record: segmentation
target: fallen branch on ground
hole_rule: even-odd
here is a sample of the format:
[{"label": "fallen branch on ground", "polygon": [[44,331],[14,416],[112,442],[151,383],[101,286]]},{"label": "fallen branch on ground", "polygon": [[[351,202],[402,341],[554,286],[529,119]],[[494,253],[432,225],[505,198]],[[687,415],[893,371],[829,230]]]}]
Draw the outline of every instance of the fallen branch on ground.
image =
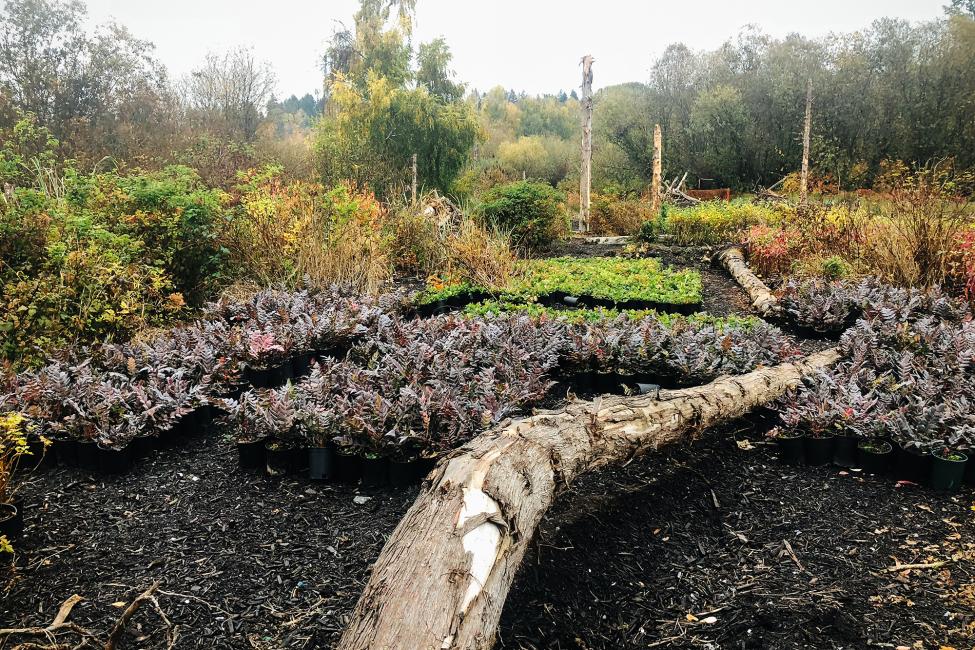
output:
[{"label": "fallen branch on ground", "polygon": [[744,254],[740,248],[730,246],[719,253],[718,259],[736,281],[748,294],[752,301],[753,306],[762,316],[768,316],[778,310],[778,301],[771,291],[750,269],[745,261]]},{"label": "fallen branch on ground", "polygon": [[831,366],[841,358],[834,348],[800,360],[687,389],[660,392],[659,396],[611,397],[590,402],[573,402],[560,411],[544,412],[483,434],[441,462],[383,549],[339,645],[342,650],[491,648],[507,593],[539,523],[559,493],[581,474],[612,464],[617,464],[666,444],[691,437],[708,427],[740,417],[755,407],[776,399],[805,376]]}]

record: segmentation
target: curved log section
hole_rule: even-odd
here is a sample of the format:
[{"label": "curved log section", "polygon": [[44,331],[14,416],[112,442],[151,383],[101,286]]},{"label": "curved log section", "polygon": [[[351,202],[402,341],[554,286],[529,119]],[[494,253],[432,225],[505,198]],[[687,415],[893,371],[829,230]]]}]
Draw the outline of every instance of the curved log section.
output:
[{"label": "curved log section", "polygon": [[782,395],[805,375],[830,366],[841,358],[835,348],[796,361],[688,389],[661,392],[658,396],[610,397],[589,402],[573,402],[561,411],[544,412],[485,433],[441,462],[430,476],[417,499],[393,533],[381,553],[338,647],[344,650],[388,649],[435,650],[492,648],[504,601],[538,525],[560,491],[583,473],[639,455],[737,417]]},{"label": "curved log section", "polygon": [[753,307],[763,316],[770,315],[778,310],[777,300],[768,287],[750,270],[745,261],[744,254],[740,248],[732,247],[720,252],[718,256],[719,260],[737,282],[748,294],[752,300]]}]

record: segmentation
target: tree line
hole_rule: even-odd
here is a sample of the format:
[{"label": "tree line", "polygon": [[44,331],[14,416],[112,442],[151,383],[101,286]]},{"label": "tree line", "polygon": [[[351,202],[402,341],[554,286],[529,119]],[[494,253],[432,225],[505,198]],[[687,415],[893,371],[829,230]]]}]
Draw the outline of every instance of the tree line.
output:
[{"label": "tree line", "polygon": [[[460,196],[478,192],[504,180],[526,177],[571,187],[578,179],[579,107],[575,91],[534,97],[500,87],[483,92],[466,87],[452,71],[451,53],[443,38],[420,44],[413,39],[415,0],[362,0],[351,27],[334,32],[322,57],[323,83],[319,91],[281,100],[274,95],[276,81],[272,68],[246,48],[209,56],[184,78],[172,80],[150,44],[116,23],[85,30],[86,9],[79,0],[7,0],[0,18],[0,133],[13,142],[15,125],[29,114],[58,140],[60,154],[89,169],[102,165],[156,168],[176,162],[193,166],[214,186],[233,182],[239,169],[275,161],[295,176],[323,181],[351,180],[385,194],[400,192],[411,183],[413,154],[417,155],[420,186]],[[919,24],[883,18],[862,31],[813,39],[794,34],[775,39],[750,26],[714,50],[698,51],[673,43],[653,62],[649,79],[601,89],[595,99],[593,183],[600,192],[639,192],[650,180],[653,124],[664,127],[664,172],[745,190],[773,184],[799,166],[806,82],[811,81],[814,95],[812,165],[818,180],[843,188],[869,187],[888,160],[922,164],[947,158],[958,169],[975,167],[975,8],[970,0],[953,0],[943,16]]]}]

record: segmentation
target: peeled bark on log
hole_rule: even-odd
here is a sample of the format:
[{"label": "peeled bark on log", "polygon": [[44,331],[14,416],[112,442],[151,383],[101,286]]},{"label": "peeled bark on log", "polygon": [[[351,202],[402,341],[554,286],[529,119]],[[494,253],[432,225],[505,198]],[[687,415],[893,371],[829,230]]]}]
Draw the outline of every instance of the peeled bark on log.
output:
[{"label": "peeled bark on log", "polygon": [[769,288],[750,270],[745,261],[744,255],[741,249],[732,247],[721,251],[718,256],[719,260],[737,282],[748,294],[752,300],[753,307],[762,315],[770,315],[778,310],[778,301]]},{"label": "peeled bark on log", "polygon": [[574,402],[561,411],[546,412],[514,422],[480,436],[441,462],[383,549],[338,647],[343,650],[387,649],[436,650],[492,648],[505,599],[538,524],[560,491],[584,472],[617,463],[675,441],[689,437],[713,425],[742,416],[751,409],[779,397],[805,375],[828,367],[840,359],[839,351],[831,349],[791,363],[719,380],[704,386],[639,397],[612,397],[592,402]]}]

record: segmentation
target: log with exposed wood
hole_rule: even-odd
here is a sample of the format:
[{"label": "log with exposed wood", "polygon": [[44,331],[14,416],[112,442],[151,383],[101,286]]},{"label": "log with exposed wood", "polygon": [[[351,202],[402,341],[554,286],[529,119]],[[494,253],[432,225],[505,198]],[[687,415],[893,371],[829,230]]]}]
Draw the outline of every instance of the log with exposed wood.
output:
[{"label": "log with exposed wood", "polygon": [[753,307],[764,316],[773,315],[778,309],[778,301],[767,285],[753,273],[746,263],[743,251],[735,246],[722,250],[718,255],[718,259],[736,281],[748,294],[752,301]]},{"label": "log with exposed wood", "polygon": [[841,355],[834,348],[800,360],[687,389],[660,392],[657,396],[608,397],[592,402],[572,402],[563,410],[543,413],[505,425],[477,438],[441,462],[424,484],[424,488],[383,549],[338,647],[343,650],[491,648],[507,594],[539,523],[559,493],[583,473],[621,462],[666,444],[691,437],[716,424],[742,416],[755,407],[779,397],[804,376],[835,364]]}]

